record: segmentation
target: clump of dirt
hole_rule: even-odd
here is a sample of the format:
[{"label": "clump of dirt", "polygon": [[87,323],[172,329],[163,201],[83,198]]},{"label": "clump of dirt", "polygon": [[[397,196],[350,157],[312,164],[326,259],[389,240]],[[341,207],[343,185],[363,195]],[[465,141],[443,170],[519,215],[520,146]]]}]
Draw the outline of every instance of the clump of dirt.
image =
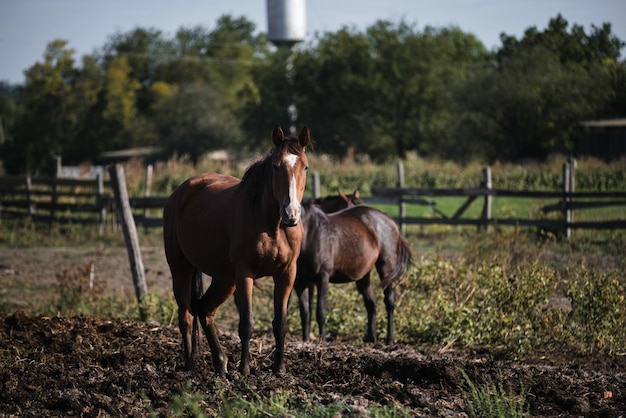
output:
[{"label": "clump of dirt", "polygon": [[[64,317],[37,317],[18,312],[0,316],[0,410],[2,416],[144,416],[152,412],[164,417],[173,398],[184,391],[201,394],[204,408],[211,415],[217,414],[225,400],[240,397],[253,399],[258,395],[265,398],[282,390],[297,404],[342,402],[352,407],[351,416],[357,416],[369,406],[394,405],[411,411],[412,416],[464,417],[466,383],[462,370],[476,383],[501,382],[515,391],[523,389],[532,416],[623,416],[626,412],[626,365],[622,358],[596,360],[579,358],[567,359],[548,355],[511,361],[501,350],[493,348],[441,350],[437,347],[418,348],[406,345],[349,344],[340,338],[326,343],[303,343],[294,336],[288,337],[286,349],[287,374],[279,378],[271,372],[274,343],[272,335],[262,333],[255,334],[251,343],[251,376],[245,379],[235,373],[222,377],[216,375],[211,364],[209,348],[205,341],[201,344],[196,372],[183,370],[180,335],[176,327],[82,316]],[[220,339],[230,356],[230,368],[236,368],[239,357],[239,340],[235,335],[224,333]]]}]

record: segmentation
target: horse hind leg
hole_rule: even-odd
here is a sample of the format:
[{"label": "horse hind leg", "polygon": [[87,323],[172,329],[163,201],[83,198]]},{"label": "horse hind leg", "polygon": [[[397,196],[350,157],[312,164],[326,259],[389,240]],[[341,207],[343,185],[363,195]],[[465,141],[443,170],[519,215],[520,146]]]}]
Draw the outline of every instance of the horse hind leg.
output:
[{"label": "horse hind leg", "polygon": [[370,273],[367,273],[363,278],[356,282],[357,289],[361,294],[363,298],[367,313],[367,325],[366,334],[364,338],[364,342],[377,342],[376,329],[376,297],[373,289],[371,285]]},{"label": "horse hind leg", "polygon": [[330,275],[324,271],[316,280],[316,285],[318,289],[318,295],[316,309],[316,319],[318,323],[319,334],[319,338],[320,342],[326,342],[326,334],[325,330],[326,322],[326,305],[328,298]]},{"label": "horse hind leg", "polygon": [[388,287],[384,289],[384,301],[386,309],[387,315],[387,333],[386,344],[390,345],[395,343],[394,322],[395,296],[395,291],[390,284]]},{"label": "horse hind leg", "polygon": [[300,315],[302,332],[302,338],[304,342],[309,341],[311,328],[311,295],[313,285],[303,285],[297,281],[294,287],[298,300],[298,306]]},{"label": "horse hind leg", "polygon": [[228,359],[223,350],[220,343],[217,329],[214,322],[215,317],[218,307],[228,299],[235,292],[235,285],[234,281],[212,277],[211,284],[200,300],[198,308],[198,315],[199,321],[205,333],[211,351],[212,359],[215,370],[218,374],[227,374],[227,369]]},{"label": "horse hind leg", "polygon": [[188,370],[193,370],[195,366],[194,361],[194,356],[197,349],[197,344],[194,340],[197,338],[193,335],[197,333],[197,327],[192,298],[192,277],[195,273],[192,265],[185,263],[182,263],[171,266],[171,270],[173,279],[173,288],[174,294],[178,307],[178,323],[182,338],[185,367]]}]

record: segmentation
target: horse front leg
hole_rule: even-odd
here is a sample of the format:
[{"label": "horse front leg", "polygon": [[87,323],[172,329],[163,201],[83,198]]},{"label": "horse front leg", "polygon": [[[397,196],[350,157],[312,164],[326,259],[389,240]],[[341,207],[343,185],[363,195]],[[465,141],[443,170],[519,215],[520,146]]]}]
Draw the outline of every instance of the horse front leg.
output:
[{"label": "horse front leg", "polygon": [[364,342],[376,342],[377,339],[376,334],[376,296],[371,286],[370,273],[367,273],[363,278],[356,282],[357,288],[362,295],[367,313],[367,327]]},{"label": "horse front leg", "polygon": [[296,274],[296,267],[295,263],[287,272],[279,276],[274,276],[274,319],[272,323],[275,340],[275,354],[273,370],[276,374],[280,375],[285,373],[284,352],[285,340],[288,326],[287,321],[287,312],[289,297],[294,285]]},{"label": "horse front leg", "polygon": [[252,311],[252,302],[253,280],[251,277],[245,276],[238,279],[235,293],[236,303],[239,313],[239,324],[238,331],[241,342],[241,360],[239,370],[242,375],[247,377],[250,373],[250,354],[249,345],[253,330],[254,323]]}]

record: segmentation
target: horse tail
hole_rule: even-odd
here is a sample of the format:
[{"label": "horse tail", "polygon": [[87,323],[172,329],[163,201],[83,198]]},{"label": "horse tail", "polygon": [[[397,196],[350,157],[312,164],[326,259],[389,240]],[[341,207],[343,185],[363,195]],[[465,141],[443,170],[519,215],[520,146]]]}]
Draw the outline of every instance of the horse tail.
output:
[{"label": "horse tail", "polygon": [[191,300],[191,312],[193,316],[192,336],[192,340],[193,350],[195,353],[195,348],[198,345],[200,336],[199,333],[199,312],[200,298],[202,297],[203,293],[202,273],[198,269],[194,268],[192,275]]},{"label": "horse tail", "polygon": [[202,273],[198,269],[194,268],[192,275],[191,300],[191,313],[195,318],[199,313],[199,303],[203,293]]},{"label": "horse tail", "polygon": [[400,234],[399,234],[396,241],[396,247],[395,251],[396,259],[395,265],[392,271],[387,275],[385,275],[385,279],[380,283],[384,290],[393,283],[403,277],[407,272],[412,262],[412,254],[410,246],[407,240]]}]

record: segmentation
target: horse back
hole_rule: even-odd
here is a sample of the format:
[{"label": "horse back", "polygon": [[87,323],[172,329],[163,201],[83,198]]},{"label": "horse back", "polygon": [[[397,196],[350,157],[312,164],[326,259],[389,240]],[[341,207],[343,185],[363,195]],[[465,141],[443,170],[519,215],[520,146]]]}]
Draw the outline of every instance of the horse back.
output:
[{"label": "horse back", "polygon": [[354,206],[337,213],[342,216],[357,219],[365,225],[377,239],[379,252],[376,266],[382,281],[381,286],[385,288],[395,281],[401,278],[406,272],[412,261],[412,254],[410,246],[406,240],[402,235],[395,221],[387,214],[375,208],[367,206]]},{"label": "horse back", "polygon": [[166,204],[164,211],[164,237],[166,253],[169,259],[175,254],[182,254],[185,259],[202,271],[207,274],[229,270],[227,273],[232,273],[232,268],[228,266],[228,260],[230,241],[230,226],[233,222],[232,218],[233,198],[237,185],[241,183],[238,178],[212,173],[205,173],[194,176],[182,183],[172,194]]},{"label": "horse back", "polygon": [[334,245],[330,246],[332,254],[328,254],[326,258],[332,259],[334,273],[331,277],[331,282],[344,282],[358,280],[365,276],[374,266],[379,256],[380,246],[376,232],[356,217],[337,212],[327,216],[333,226],[332,233],[326,234]]}]

